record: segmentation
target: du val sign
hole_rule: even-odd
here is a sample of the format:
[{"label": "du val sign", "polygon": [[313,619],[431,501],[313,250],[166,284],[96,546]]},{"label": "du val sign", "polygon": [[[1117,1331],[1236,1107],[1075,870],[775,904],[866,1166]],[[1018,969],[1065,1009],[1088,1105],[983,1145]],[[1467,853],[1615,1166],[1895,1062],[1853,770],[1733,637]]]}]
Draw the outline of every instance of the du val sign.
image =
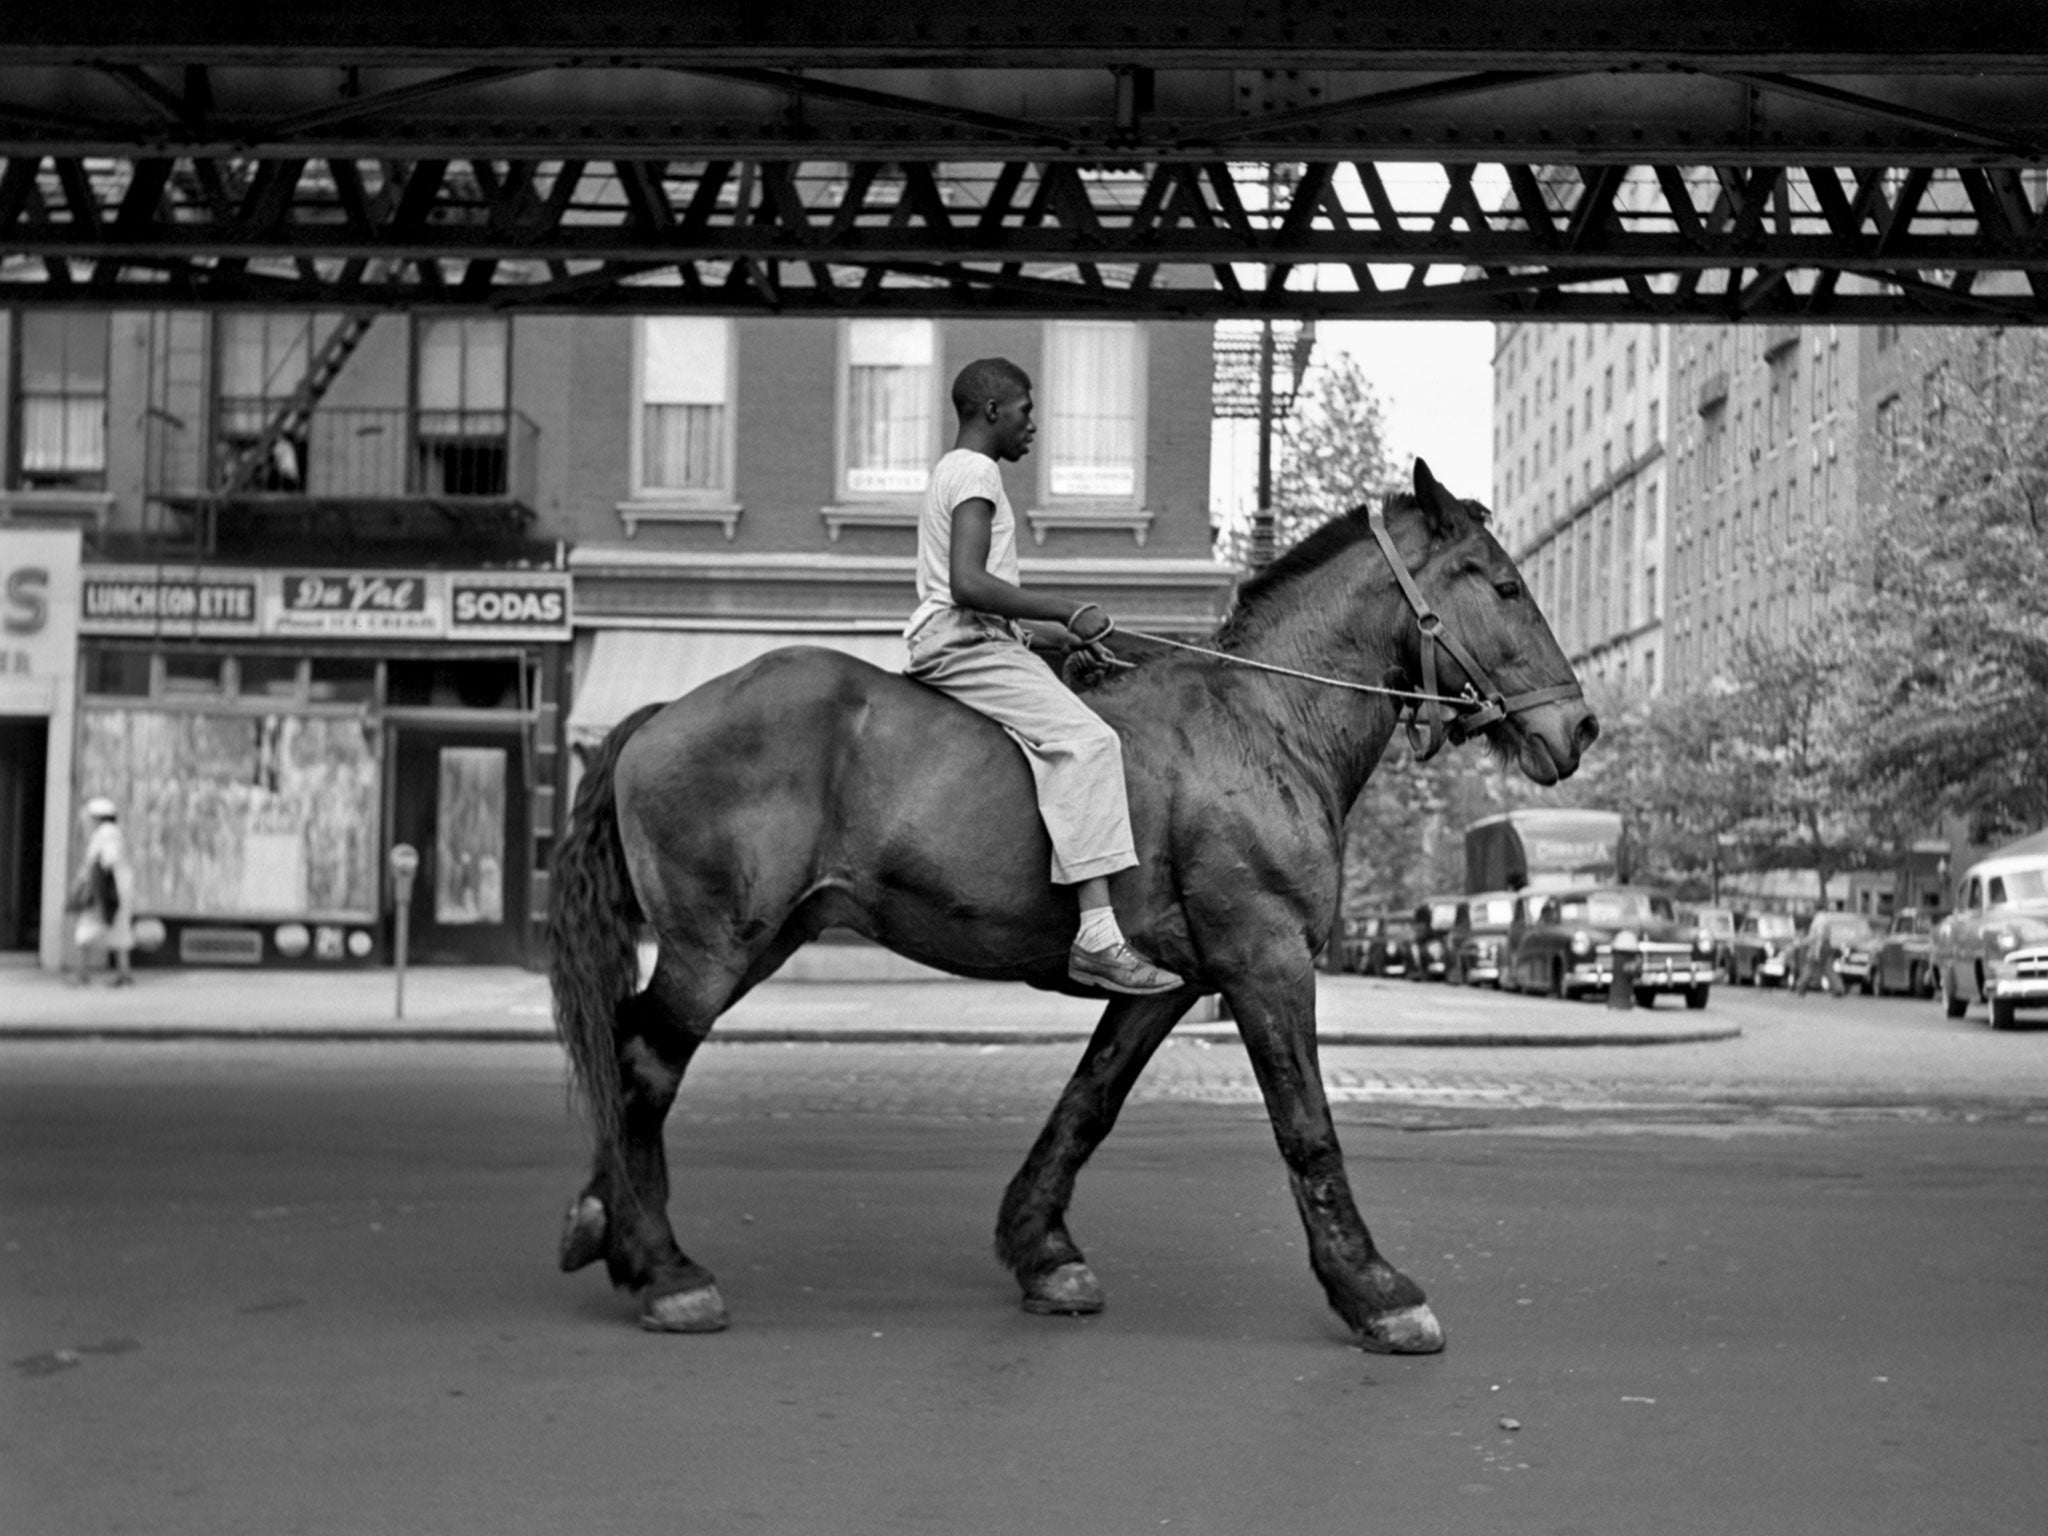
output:
[{"label": "du val sign", "polygon": [[315,572],[281,571],[270,601],[268,631],[279,634],[320,635],[440,637],[446,628],[442,584],[425,573],[382,572]]}]

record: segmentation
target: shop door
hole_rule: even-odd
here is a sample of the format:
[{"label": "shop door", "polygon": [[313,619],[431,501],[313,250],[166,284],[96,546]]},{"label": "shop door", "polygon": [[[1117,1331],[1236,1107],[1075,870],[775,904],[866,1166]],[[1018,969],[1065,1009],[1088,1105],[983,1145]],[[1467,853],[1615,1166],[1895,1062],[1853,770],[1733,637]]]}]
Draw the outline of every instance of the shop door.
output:
[{"label": "shop door", "polygon": [[421,856],[411,904],[409,959],[418,963],[522,963],[528,916],[527,847],[527,797],[522,737],[518,731],[449,727],[399,726],[396,731],[392,841],[410,843]]},{"label": "shop door", "polygon": [[38,942],[43,855],[48,723],[44,718],[0,717],[0,951],[35,949]]}]

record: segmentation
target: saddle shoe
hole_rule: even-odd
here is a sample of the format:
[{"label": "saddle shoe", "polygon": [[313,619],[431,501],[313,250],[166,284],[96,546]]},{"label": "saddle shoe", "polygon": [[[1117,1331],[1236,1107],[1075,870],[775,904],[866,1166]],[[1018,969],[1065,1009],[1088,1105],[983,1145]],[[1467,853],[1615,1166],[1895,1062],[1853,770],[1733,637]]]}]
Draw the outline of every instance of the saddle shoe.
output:
[{"label": "saddle shoe", "polygon": [[1069,951],[1069,978],[1080,984],[1126,995],[1146,996],[1174,992],[1185,985],[1181,977],[1153,964],[1135,952],[1126,941],[1101,950],[1085,949],[1077,941]]}]

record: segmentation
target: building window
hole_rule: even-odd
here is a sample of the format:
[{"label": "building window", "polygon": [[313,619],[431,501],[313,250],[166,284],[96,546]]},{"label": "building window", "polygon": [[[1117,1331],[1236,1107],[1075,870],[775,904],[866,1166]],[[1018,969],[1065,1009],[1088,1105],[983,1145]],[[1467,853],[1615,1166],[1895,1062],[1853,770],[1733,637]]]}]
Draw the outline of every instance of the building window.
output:
[{"label": "building window", "polygon": [[417,413],[415,421],[422,490],[433,494],[501,495],[508,485],[510,321],[502,318],[432,318],[420,323],[417,353]]},{"label": "building window", "polygon": [[1049,444],[1045,459],[1046,490],[1049,497],[1129,501],[1139,496],[1138,452],[1143,436],[1139,330],[1132,322],[1054,322],[1048,330],[1045,390]]},{"label": "building window", "polygon": [[911,319],[864,319],[847,322],[844,383],[843,438],[844,489],[851,495],[912,495],[924,491],[937,447],[936,373],[937,341],[935,321]]},{"label": "building window", "polygon": [[653,497],[729,497],[732,492],[732,410],[733,367],[732,322],[703,316],[644,318],[639,325],[638,412],[635,493]]},{"label": "building window", "polygon": [[1887,462],[1897,461],[1901,444],[1901,399],[1895,393],[1880,401],[1876,409],[1876,430],[1880,456]]},{"label": "building window", "polygon": [[20,314],[17,371],[19,414],[16,482],[25,488],[101,489],[105,486],[107,393],[108,315],[81,311],[45,311]]},{"label": "building window", "polygon": [[[329,318],[294,313],[230,312],[220,317],[217,346],[218,372],[216,419],[216,450],[224,476],[265,437],[271,422],[298,391],[310,372],[314,326]],[[303,432],[277,437],[264,464],[241,470],[244,485],[253,489],[285,492],[303,490],[306,443]]]}]

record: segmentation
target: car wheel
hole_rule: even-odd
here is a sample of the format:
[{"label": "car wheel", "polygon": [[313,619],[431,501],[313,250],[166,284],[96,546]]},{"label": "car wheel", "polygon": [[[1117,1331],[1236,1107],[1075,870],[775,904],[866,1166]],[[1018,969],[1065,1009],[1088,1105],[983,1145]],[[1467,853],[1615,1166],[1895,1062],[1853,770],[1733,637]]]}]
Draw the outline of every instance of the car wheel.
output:
[{"label": "car wheel", "polygon": [[1655,990],[1650,988],[1639,987],[1634,989],[1633,995],[1636,1005],[1641,1008],[1648,1009],[1653,1008],[1656,1002],[1657,994]]},{"label": "car wheel", "polygon": [[1875,996],[1877,991],[1874,976],[1865,976],[1862,985],[1863,994],[1867,997]]},{"label": "car wheel", "polygon": [[1561,960],[1554,960],[1551,966],[1549,986],[1549,995],[1554,998],[1565,998],[1564,966]]},{"label": "car wheel", "polygon": [[1953,967],[1940,969],[1938,976],[1939,993],[1946,1017],[1953,1020],[1963,1018],[1967,1011],[1968,999],[1958,995],[1955,989]]},{"label": "car wheel", "polygon": [[1686,1009],[1696,1011],[1705,1009],[1709,1001],[1710,989],[1705,985],[1688,987],[1684,995]]},{"label": "car wheel", "polygon": [[1990,1027],[1994,1030],[2008,1030],[2016,1027],[2016,1006],[2010,999],[1994,998],[1989,1003]]}]

